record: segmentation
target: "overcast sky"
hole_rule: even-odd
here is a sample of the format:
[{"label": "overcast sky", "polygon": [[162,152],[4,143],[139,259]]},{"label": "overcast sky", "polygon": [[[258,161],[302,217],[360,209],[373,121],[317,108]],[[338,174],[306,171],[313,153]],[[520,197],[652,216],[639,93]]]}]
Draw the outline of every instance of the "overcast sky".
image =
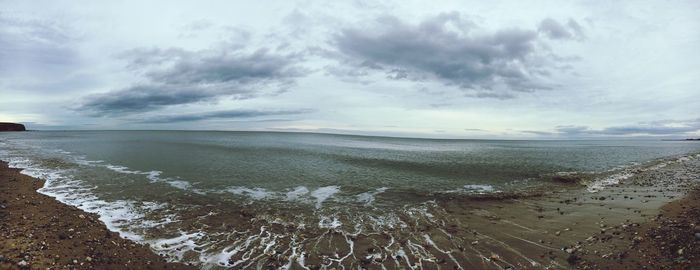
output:
[{"label": "overcast sky", "polygon": [[560,138],[638,136],[700,137],[700,1],[394,1],[216,1],[0,1],[0,121],[24,122],[32,129],[190,129],[300,131],[451,138]]}]

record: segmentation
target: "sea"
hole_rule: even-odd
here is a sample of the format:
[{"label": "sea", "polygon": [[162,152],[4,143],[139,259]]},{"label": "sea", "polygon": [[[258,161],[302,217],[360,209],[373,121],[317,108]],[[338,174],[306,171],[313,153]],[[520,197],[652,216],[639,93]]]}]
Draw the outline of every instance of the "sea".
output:
[{"label": "sea", "polygon": [[[149,245],[155,252],[171,260],[194,264],[204,268],[260,268],[274,262],[278,268],[306,267],[312,263],[328,266],[341,265],[355,259],[358,235],[385,234],[415,227],[413,223],[423,219],[433,221],[436,201],[467,197],[474,198],[524,195],[559,188],[571,188],[571,183],[563,184],[554,180],[559,176],[576,176],[583,189],[593,192],[624,180],[627,168],[667,158],[700,152],[700,143],[688,141],[638,140],[478,140],[401,138],[305,133],[209,131],[31,131],[14,133],[0,133],[0,159],[30,175],[47,181],[39,191],[62,202],[99,215],[108,228],[129,239]],[[407,256],[409,247],[386,245],[386,256]],[[328,243],[324,248],[317,247],[321,242]]]}]

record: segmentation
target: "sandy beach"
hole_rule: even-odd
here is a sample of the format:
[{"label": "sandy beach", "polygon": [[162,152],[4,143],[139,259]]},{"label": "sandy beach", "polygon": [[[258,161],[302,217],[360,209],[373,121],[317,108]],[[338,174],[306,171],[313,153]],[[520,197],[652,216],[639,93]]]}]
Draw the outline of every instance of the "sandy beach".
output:
[{"label": "sandy beach", "polygon": [[[419,219],[410,229],[380,234],[348,234],[329,230],[327,234],[355,241],[348,258],[339,265],[372,269],[383,266],[393,270],[406,266],[427,269],[691,269],[700,264],[700,250],[697,246],[700,230],[700,192],[697,187],[700,170],[700,160],[693,155],[628,169],[630,176],[621,183],[612,185],[593,193],[576,184],[557,190],[527,197],[479,198],[456,197],[440,199],[435,202],[442,210],[434,213],[438,223]],[[2,235],[0,248],[1,268],[64,269],[190,269],[194,267],[166,262],[147,247],[123,239],[107,229],[97,216],[60,203],[49,197],[35,192],[44,182],[24,175],[2,163],[0,169]],[[382,250],[396,243],[410,244],[415,235],[424,237],[427,244],[417,245],[403,256],[387,257]],[[331,256],[322,245],[303,257],[308,268],[317,269]],[[257,266],[278,268],[283,266],[282,258],[271,255]],[[302,243],[314,243],[314,231],[299,235]],[[237,220],[229,222],[245,228],[246,222]]]}]

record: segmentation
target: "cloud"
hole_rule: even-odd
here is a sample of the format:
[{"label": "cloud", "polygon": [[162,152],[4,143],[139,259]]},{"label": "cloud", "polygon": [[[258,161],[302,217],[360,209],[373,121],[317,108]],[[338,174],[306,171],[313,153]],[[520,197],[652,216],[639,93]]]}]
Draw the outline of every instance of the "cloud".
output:
[{"label": "cloud", "polygon": [[545,131],[524,130],[519,132],[549,137],[551,136],[568,137],[603,136],[628,136],[633,135],[672,136],[683,136],[695,132],[700,132],[700,119],[690,119],[688,120],[673,120],[657,121],[644,123],[640,123],[636,125],[616,126],[612,126],[599,129],[592,129],[586,126],[574,126],[568,125],[555,127],[555,132]]},{"label": "cloud", "polygon": [[661,135],[673,135],[696,131],[700,130],[700,127],[695,127],[689,126],[683,127],[661,126],[620,126],[618,127],[610,127],[606,128],[601,131],[602,134],[611,135],[629,135],[638,134]]},{"label": "cloud", "polygon": [[84,101],[76,110],[81,111],[94,116],[107,116],[120,115],[139,112],[151,111],[166,106],[193,103],[212,99],[219,96],[219,92],[196,86],[185,86],[181,87],[170,85],[137,85],[125,89],[89,96]]},{"label": "cloud", "polygon": [[590,135],[610,135],[614,136],[619,135],[681,135],[692,132],[700,131],[700,121],[695,121],[681,121],[686,124],[678,125],[678,122],[661,123],[653,124],[643,124],[623,126],[616,126],[606,127],[602,129],[593,129],[583,126],[560,126],[555,129],[559,134],[567,136]]},{"label": "cloud", "polygon": [[547,131],[526,130],[522,130],[518,132],[529,134],[532,134],[540,136],[552,136],[556,135],[556,133]]},{"label": "cloud", "polygon": [[158,116],[140,121],[143,123],[167,123],[186,122],[216,119],[227,119],[250,118],[266,116],[295,115],[313,112],[311,109],[298,109],[294,110],[230,110],[207,112],[202,113],[167,116]]},{"label": "cloud", "polygon": [[149,82],[109,92],[86,97],[76,109],[96,116],[119,115],[150,111],[173,105],[180,105],[206,101],[215,101],[221,98],[247,99],[267,94],[274,94],[282,92],[294,85],[296,78],[306,75],[309,71],[298,65],[302,58],[301,54],[276,52],[264,48],[248,52],[236,44],[220,48],[198,51],[188,51],[176,48],[166,49],[133,49],[118,56],[129,61],[128,67],[143,76]]},{"label": "cloud", "polygon": [[16,76],[28,73],[34,76],[50,76],[60,74],[64,75],[80,64],[77,52],[71,46],[78,39],[71,35],[71,31],[63,24],[56,22],[44,20],[34,20],[14,18],[0,12],[0,59],[0,76]]},{"label": "cloud", "polygon": [[[396,17],[388,16],[379,18],[367,27],[351,27],[343,29],[333,37],[332,45],[337,49],[336,56],[347,69],[357,69],[353,73],[347,72],[341,74],[345,76],[356,74],[361,77],[366,70],[383,73],[390,79],[400,80],[405,79],[417,81],[435,80],[477,93],[475,97],[510,98],[514,95],[508,92],[529,92],[542,89],[550,89],[552,86],[544,82],[551,69],[550,62],[560,61],[553,54],[543,47],[537,31],[513,28],[478,34],[476,25],[456,12],[440,14],[416,24],[407,23]],[[330,69],[328,73],[339,74],[338,70]]]},{"label": "cloud", "polygon": [[551,39],[570,40],[581,40],[585,39],[583,29],[575,20],[571,19],[564,25],[553,19],[549,18],[542,20],[538,26],[538,32],[546,36]]},{"label": "cloud", "polygon": [[193,55],[187,54],[180,58],[173,66],[163,70],[151,70],[146,75],[153,81],[168,84],[210,84],[233,83],[237,85],[242,85],[276,83],[291,83],[290,79],[304,75],[307,71],[293,65],[300,57],[294,54],[288,55],[271,54],[267,49],[261,49],[249,54],[239,54],[229,55],[225,53],[209,56]]}]

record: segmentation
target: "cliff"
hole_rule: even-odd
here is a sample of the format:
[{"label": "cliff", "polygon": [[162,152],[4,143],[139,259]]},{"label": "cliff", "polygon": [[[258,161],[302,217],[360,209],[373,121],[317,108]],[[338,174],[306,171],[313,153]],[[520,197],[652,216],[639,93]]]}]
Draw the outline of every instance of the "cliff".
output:
[{"label": "cliff", "polygon": [[22,124],[12,123],[0,122],[0,131],[26,131],[25,126]]}]

